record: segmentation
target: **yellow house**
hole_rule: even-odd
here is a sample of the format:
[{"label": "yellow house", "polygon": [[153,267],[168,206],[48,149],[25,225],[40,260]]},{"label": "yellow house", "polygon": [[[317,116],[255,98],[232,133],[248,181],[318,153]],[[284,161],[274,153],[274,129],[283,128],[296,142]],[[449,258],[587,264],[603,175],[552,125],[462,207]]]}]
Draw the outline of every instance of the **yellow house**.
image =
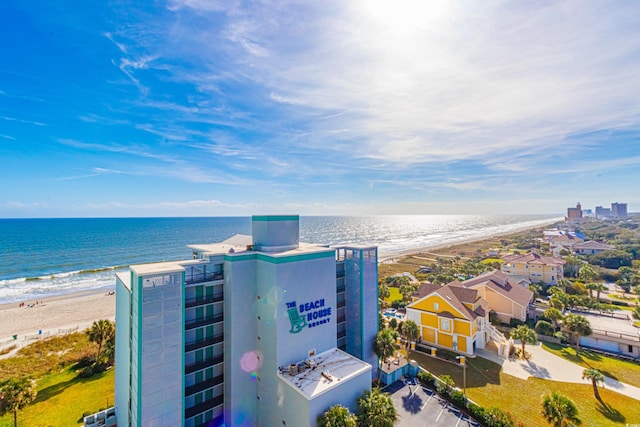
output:
[{"label": "yellow house", "polygon": [[502,271],[511,276],[520,276],[528,278],[533,282],[543,282],[555,285],[563,278],[563,266],[566,262],[560,258],[544,256],[534,252],[522,255],[520,254],[509,254],[502,257],[504,262],[502,266]]},{"label": "yellow house", "polygon": [[444,286],[427,283],[422,284],[418,291],[414,296],[416,300],[406,307],[407,315],[407,320],[412,320],[418,324],[420,331],[421,341],[430,345],[441,347],[473,356],[476,348],[484,348],[487,338],[486,325],[488,325],[488,312],[485,301],[481,297],[477,290],[465,288],[457,282],[453,282]]},{"label": "yellow house", "polygon": [[526,287],[516,282],[513,277],[510,278],[507,274],[498,270],[486,272],[476,277],[458,283],[463,287],[477,290],[482,298],[487,302],[488,310],[495,311],[501,322],[508,323],[513,318],[517,319],[521,321],[526,321],[530,305],[533,300],[533,292]]}]

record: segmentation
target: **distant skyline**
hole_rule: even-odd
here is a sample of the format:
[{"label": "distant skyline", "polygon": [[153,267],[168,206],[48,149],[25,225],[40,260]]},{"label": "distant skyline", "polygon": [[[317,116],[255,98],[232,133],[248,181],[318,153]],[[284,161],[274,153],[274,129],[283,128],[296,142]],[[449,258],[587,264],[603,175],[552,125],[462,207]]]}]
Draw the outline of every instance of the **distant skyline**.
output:
[{"label": "distant skyline", "polygon": [[0,2],[0,160],[0,217],[225,216],[277,213],[309,215],[564,213],[579,200],[584,208],[626,201],[630,213],[640,210],[640,3],[631,1],[485,2],[457,1],[283,1],[265,2],[185,0],[149,2],[29,2],[13,0]]}]

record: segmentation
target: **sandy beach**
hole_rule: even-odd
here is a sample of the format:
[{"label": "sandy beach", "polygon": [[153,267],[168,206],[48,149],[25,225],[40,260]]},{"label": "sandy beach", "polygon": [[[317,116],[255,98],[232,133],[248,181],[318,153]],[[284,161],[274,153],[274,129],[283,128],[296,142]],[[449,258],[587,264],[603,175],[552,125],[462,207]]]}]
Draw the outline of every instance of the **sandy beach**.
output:
[{"label": "sandy beach", "polygon": [[[17,302],[0,305],[0,350],[14,344],[25,345],[40,337],[55,335],[76,328],[81,331],[89,327],[95,320],[102,319],[115,320],[115,295],[112,289],[102,289],[98,291],[82,291],[43,299],[36,305],[35,300],[25,301],[24,306]],[[483,236],[479,238],[469,239],[445,245],[435,245],[393,253],[381,253],[378,260],[382,263],[389,262],[410,255],[486,240],[504,235],[512,235],[530,229],[542,227],[539,225],[535,227],[528,227],[504,233]],[[14,334],[17,338],[13,339]]]},{"label": "sandy beach", "polygon": [[[22,345],[35,339],[39,336],[55,335],[74,328],[81,330],[88,328],[95,320],[102,319],[115,320],[115,295],[113,291],[101,289],[100,291],[83,291],[42,299],[37,305],[35,300],[25,302],[22,308],[19,303],[0,304],[0,348],[16,343]],[[17,335],[17,339],[13,340],[13,335]]]}]

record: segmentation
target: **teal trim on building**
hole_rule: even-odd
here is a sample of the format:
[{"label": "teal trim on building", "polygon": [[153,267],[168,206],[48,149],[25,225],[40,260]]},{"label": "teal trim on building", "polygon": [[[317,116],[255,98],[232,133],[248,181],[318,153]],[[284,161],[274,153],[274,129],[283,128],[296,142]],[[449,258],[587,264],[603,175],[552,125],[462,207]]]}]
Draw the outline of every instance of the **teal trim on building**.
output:
[{"label": "teal trim on building", "polygon": [[142,347],[140,343],[142,343],[143,315],[142,308],[143,310],[143,294],[142,296],[143,288],[143,284],[142,277],[138,277],[137,290],[138,320],[138,335],[136,343],[137,347],[137,354],[138,358],[137,365],[138,370],[137,389],[137,413],[136,417],[137,425],[141,427],[142,411],[141,413],[142,400],[140,396],[142,396]]},{"label": "teal trim on building", "polygon": [[359,250],[359,265],[360,305],[360,320],[361,318],[360,339],[361,344],[360,347],[360,354],[359,359],[364,360],[365,358],[364,354],[365,332],[365,316],[364,309],[365,305],[364,292],[364,281],[365,269],[363,255],[363,250]]},{"label": "teal trim on building", "polygon": [[335,258],[335,250],[330,250],[328,251],[282,256],[273,256],[259,252],[248,254],[233,255],[225,254],[225,261],[233,262],[236,261],[258,260],[275,264],[280,264],[325,258]]},{"label": "teal trim on building", "polygon": [[269,221],[298,221],[299,219],[299,215],[258,215],[256,216],[252,216],[252,221],[258,221],[262,222]]},{"label": "teal trim on building", "polygon": [[184,423],[185,418],[184,416],[186,408],[185,381],[186,374],[184,370],[185,364],[185,335],[186,331],[184,326],[185,322],[185,309],[186,311],[185,302],[185,294],[186,272],[184,271],[182,272],[181,295],[182,326],[181,329],[181,364],[183,371],[181,376],[182,378],[181,382],[182,412],[181,417]]}]

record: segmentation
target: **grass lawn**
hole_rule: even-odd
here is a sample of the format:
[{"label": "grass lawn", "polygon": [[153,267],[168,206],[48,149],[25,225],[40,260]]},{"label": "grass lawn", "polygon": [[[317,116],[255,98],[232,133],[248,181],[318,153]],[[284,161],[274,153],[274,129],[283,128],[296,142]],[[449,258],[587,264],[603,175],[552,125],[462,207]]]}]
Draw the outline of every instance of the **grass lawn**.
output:
[{"label": "grass lawn", "polygon": [[587,368],[593,368],[612,378],[628,384],[638,386],[640,383],[640,365],[632,362],[621,360],[584,349],[581,349],[580,353],[576,356],[576,350],[572,347],[565,347],[557,344],[549,343],[542,343],[542,348],[571,362]]},{"label": "grass lawn", "polygon": [[481,261],[482,264],[488,264],[497,262],[501,263],[505,262],[500,258],[486,258]]},{"label": "grass lawn", "polygon": [[[592,386],[588,384],[573,384],[532,378],[524,380],[502,373],[500,366],[480,357],[468,360],[467,375],[467,395],[475,402],[485,407],[497,407],[512,414],[516,420],[527,426],[536,426],[545,427],[549,425],[541,415],[541,399],[547,392],[555,391],[564,394],[573,400],[579,411],[578,415],[584,426],[623,426],[627,423],[634,423],[640,420],[640,405],[638,401],[606,389],[600,389],[602,398],[608,407],[603,406],[594,398]],[[448,374],[454,379],[456,386],[463,388],[463,369],[458,365],[433,359],[420,353],[412,352],[410,357],[414,359],[422,366],[436,375]]]},{"label": "grass lawn", "polygon": [[[46,375],[37,382],[37,396],[35,402],[26,408],[18,412],[18,426],[46,426],[57,427],[76,426],[80,424],[82,413],[86,411],[96,411],[107,406],[107,402],[111,407],[114,402],[114,369],[93,376],[89,378],[78,378],[72,368],[67,368],[55,373]],[[0,427],[13,427],[13,414],[8,414],[0,418]]]}]

